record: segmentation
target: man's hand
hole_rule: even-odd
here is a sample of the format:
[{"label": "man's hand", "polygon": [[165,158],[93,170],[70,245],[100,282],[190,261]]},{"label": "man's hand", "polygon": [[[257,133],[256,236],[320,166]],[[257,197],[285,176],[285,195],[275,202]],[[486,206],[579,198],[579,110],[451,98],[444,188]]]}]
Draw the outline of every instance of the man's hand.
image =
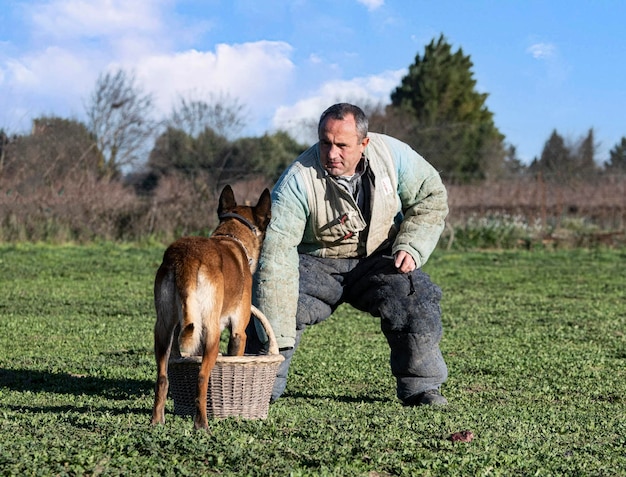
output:
[{"label": "man's hand", "polygon": [[402,273],[407,273],[411,272],[416,269],[416,264],[412,256],[405,251],[398,251],[395,255],[394,260],[394,264],[398,271]]}]

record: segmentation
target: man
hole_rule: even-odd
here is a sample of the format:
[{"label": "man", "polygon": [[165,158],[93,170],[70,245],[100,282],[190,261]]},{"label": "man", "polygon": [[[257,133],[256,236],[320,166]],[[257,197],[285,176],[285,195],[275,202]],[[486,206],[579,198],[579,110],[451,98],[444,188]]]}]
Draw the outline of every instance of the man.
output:
[{"label": "man", "polygon": [[440,393],[440,387],[447,377],[447,368],[439,348],[442,330],[439,306],[441,291],[421,269],[436,246],[448,212],[446,191],[436,170],[406,144],[388,136],[368,132],[368,120],[361,108],[341,102],[330,107],[321,116],[318,129],[319,142],[300,155],[282,174],[272,191],[272,218],[267,231],[255,279],[255,303],[270,320],[284,361],[278,371],[272,395],[273,402],[282,394],[286,386],[289,365],[306,327],[327,319],[338,306],[344,302],[381,319],[381,328],[389,344],[391,370],[397,381],[397,396],[406,405],[442,405],[448,402]]}]

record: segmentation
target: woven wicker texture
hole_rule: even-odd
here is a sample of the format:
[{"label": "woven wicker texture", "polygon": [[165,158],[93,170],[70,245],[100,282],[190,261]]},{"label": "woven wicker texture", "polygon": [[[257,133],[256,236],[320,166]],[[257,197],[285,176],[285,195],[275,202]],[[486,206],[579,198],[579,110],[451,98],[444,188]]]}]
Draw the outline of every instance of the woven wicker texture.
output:
[{"label": "woven wicker texture", "polygon": [[[254,305],[251,312],[260,322],[267,332],[270,346],[268,355],[250,356],[219,356],[210,375],[207,396],[207,414],[215,418],[238,417],[249,419],[266,419],[269,409],[269,404],[278,366],[285,359],[278,352],[275,336],[267,319]],[[169,392],[174,401],[174,414],[184,416],[194,416],[198,376],[201,359],[200,355],[170,360],[168,366]]]}]

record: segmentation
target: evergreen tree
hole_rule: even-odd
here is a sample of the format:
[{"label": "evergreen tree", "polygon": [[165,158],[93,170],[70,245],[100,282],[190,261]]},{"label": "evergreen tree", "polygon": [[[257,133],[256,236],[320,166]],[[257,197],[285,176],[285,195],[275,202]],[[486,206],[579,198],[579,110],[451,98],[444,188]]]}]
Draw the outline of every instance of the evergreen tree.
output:
[{"label": "evergreen tree", "polygon": [[609,161],[605,163],[605,168],[608,172],[613,173],[617,173],[626,174],[626,136],[621,138],[621,142],[615,145],[613,149],[611,149],[610,153],[610,157]]},{"label": "evergreen tree", "polygon": [[506,178],[513,178],[523,176],[526,170],[526,167],[518,157],[517,154],[517,148],[513,145],[508,145],[506,149],[506,154],[503,165],[504,170],[502,176]]},{"label": "evergreen tree", "polygon": [[531,165],[531,171],[536,174],[541,174],[546,180],[557,181],[562,181],[572,176],[575,162],[572,156],[570,149],[566,146],[565,141],[561,135],[555,129],[545,144],[540,157],[538,161],[534,161]]},{"label": "evergreen tree", "polygon": [[594,141],[594,132],[592,127],[586,136],[582,141],[578,149],[578,161],[576,175],[581,178],[588,178],[595,175],[597,171],[595,160],[596,145]]},{"label": "evergreen tree", "polygon": [[448,180],[464,182],[486,178],[490,171],[504,170],[503,164],[505,156],[504,138],[494,124],[493,115],[484,104],[488,95],[475,90],[476,82],[473,77],[471,59],[460,49],[454,52],[443,36],[427,45],[423,56],[417,55],[407,74],[391,95],[391,105],[387,112],[390,117],[390,123],[387,131],[406,141],[437,167]]}]

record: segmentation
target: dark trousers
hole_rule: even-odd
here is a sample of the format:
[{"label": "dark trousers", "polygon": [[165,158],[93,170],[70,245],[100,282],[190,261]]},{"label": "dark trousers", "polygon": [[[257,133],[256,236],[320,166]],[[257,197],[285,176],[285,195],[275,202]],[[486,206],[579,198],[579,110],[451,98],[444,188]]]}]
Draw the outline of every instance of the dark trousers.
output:
[{"label": "dark trousers", "polygon": [[392,259],[377,255],[362,259],[336,259],[320,258],[302,254],[299,263],[300,280],[299,287],[300,291],[296,318],[297,336],[294,348],[280,351],[285,358],[278,371],[271,399],[276,400],[283,392],[286,386],[288,370],[294,353],[307,326],[326,320],[340,304],[347,303],[358,309],[381,319],[381,328],[390,347],[390,360],[391,370],[396,379],[398,398],[404,401],[415,395],[431,389],[438,389],[447,378],[447,368],[439,348],[442,332],[440,303],[441,291],[423,271],[416,270],[409,275],[397,273]]}]

